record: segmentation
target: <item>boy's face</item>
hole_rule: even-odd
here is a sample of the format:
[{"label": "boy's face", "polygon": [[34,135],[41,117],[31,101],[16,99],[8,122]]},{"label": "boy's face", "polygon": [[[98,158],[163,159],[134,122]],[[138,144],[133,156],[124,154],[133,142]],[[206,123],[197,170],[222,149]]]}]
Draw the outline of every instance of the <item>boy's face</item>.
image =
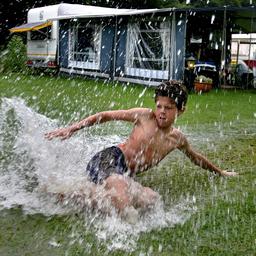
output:
[{"label": "boy's face", "polygon": [[171,126],[175,121],[178,115],[182,113],[184,111],[180,111],[178,110],[174,100],[170,99],[169,97],[159,96],[158,95],[156,102],[156,107],[155,114],[158,126],[160,127],[158,128],[167,128]]}]

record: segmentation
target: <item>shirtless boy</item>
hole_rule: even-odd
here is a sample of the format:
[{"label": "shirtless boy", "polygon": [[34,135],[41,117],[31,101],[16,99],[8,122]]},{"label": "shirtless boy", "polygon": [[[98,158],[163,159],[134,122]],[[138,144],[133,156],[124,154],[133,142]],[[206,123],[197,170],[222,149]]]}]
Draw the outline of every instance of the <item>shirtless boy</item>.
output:
[{"label": "shirtless boy", "polygon": [[228,172],[223,170],[211,163],[208,159],[197,152],[192,148],[183,133],[179,130],[173,127],[176,118],[184,112],[187,99],[187,93],[185,88],[179,81],[167,81],[160,84],[155,91],[155,96],[156,110],[145,108],[134,108],[126,110],[118,110],[101,112],[88,117],[66,128],[59,129],[48,133],[44,136],[49,139],[56,137],[67,139],[75,132],[85,127],[109,121],[120,120],[134,123],[133,129],[130,135],[126,141],[114,147],[107,148],[95,155],[89,163],[86,170],[89,176],[91,181],[97,184],[104,182],[106,190],[111,191],[110,194],[113,205],[119,210],[123,209],[127,206],[137,204],[141,207],[147,206],[153,202],[157,196],[157,193],[146,187],[140,187],[140,192],[136,198],[129,196],[128,183],[124,176],[128,173],[131,177],[135,175],[139,172],[143,172],[156,165],[168,154],[174,150],[178,149],[188,156],[193,163],[203,168],[216,173],[222,176],[233,176],[238,175],[234,172]]}]

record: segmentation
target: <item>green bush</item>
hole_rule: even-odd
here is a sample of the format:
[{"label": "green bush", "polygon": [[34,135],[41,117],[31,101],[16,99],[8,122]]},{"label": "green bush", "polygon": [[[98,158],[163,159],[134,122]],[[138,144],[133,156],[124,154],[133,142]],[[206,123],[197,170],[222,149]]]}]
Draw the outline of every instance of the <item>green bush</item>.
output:
[{"label": "green bush", "polygon": [[14,35],[11,39],[7,45],[6,49],[1,52],[1,56],[0,71],[11,72],[24,72],[27,70],[26,63],[26,58],[27,60],[26,53],[26,47],[22,40],[21,36]]}]

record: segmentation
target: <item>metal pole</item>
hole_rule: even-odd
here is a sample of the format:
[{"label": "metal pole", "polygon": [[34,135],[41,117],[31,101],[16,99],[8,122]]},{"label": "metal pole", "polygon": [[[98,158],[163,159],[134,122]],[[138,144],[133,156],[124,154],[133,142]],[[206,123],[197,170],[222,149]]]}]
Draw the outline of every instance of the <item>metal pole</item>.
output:
[{"label": "metal pole", "polygon": [[225,86],[226,84],[226,76],[225,72],[226,64],[226,25],[227,27],[226,18],[226,5],[224,8],[223,28],[222,36],[223,44],[221,58],[221,69],[224,75],[224,79],[223,81]]},{"label": "metal pole", "polygon": [[113,66],[112,75],[112,79],[114,79],[116,71],[116,58],[117,54],[116,50],[117,44],[117,15],[115,18],[115,27],[114,42],[113,57]]},{"label": "metal pole", "polygon": [[[172,25],[173,25],[171,21],[169,19],[170,29],[170,36],[169,41],[170,39],[169,50],[169,59],[168,74],[168,80],[171,80],[171,67],[172,69],[171,64],[171,58],[172,44],[171,46],[172,40],[171,42],[172,38]],[[172,15],[174,14],[174,10],[173,9]]]},{"label": "metal pole", "polygon": [[174,69],[176,66],[176,60],[174,56],[175,56],[176,52],[176,32],[176,23],[175,12],[173,12],[172,22],[171,33],[171,42],[170,47],[171,45],[170,58],[170,75],[169,73],[170,79],[174,79]]},{"label": "metal pole", "polygon": [[240,47],[240,40],[238,40],[237,43],[237,51],[236,60],[236,64],[238,64],[239,55]]},{"label": "metal pole", "polygon": [[187,33],[187,23],[188,15],[186,10],[185,21],[184,30],[185,32],[184,37],[184,41],[183,56],[183,64],[182,62],[183,69],[182,71],[183,75],[182,79],[184,80],[184,76],[186,61],[186,52],[187,48],[186,50]]}]

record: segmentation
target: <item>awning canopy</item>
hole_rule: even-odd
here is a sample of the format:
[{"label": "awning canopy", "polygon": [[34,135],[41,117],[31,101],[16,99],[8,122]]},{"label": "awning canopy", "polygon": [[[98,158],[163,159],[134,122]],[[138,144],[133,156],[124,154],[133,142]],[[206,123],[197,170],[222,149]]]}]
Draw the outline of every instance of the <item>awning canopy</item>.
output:
[{"label": "awning canopy", "polygon": [[51,19],[53,20],[71,19],[80,18],[93,18],[110,17],[135,15],[152,13],[156,12],[158,9],[124,9],[112,8],[102,7],[92,6],[86,5],[84,9],[80,9],[80,11],[74,10],[74,13],[71,8],[67,11],[63,12],[65,11],[59,12],[59,13],[58,17],[54,18]]},{"label": "awning canopy", "polygon": [[52,25],[52,21],[42,21],[44,22],[41,22],[27,23],[20,26],[11,28],[10,31],[10,32],[14,33],[15,32],[22,32],[33,31],[41,29]]}]

